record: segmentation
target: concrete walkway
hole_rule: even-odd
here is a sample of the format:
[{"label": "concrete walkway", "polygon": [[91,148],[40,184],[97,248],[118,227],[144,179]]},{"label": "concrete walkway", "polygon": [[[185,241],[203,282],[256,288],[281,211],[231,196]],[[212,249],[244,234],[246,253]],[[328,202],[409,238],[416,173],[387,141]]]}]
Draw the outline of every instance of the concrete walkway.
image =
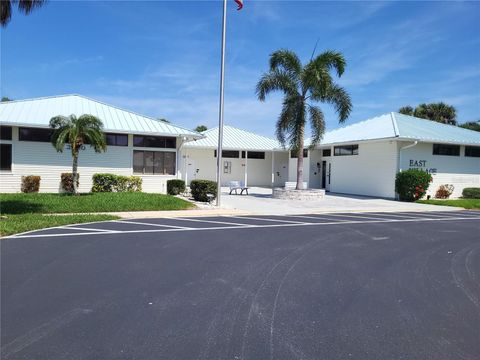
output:
[{"label": "concrete walkway", "polygon": [[325,199],[318,201],[295,201],[270,198],[273,191],[269,188],[260,188],[256,187],[249,189],[249,195],[228,195],[228,188],[222,188],[223,197],[222,200],[222,207],[226,210],[233,210],[249,212],[253,214],[281,215],[315,213],[348,212],[372,212],[419,211],[423,212],[428,211],[452,211],[461,210],[461,208],[413,203],[402,202],[391,200],[377,198],[348,195],[334,194],[330,193],[326,195]]}]

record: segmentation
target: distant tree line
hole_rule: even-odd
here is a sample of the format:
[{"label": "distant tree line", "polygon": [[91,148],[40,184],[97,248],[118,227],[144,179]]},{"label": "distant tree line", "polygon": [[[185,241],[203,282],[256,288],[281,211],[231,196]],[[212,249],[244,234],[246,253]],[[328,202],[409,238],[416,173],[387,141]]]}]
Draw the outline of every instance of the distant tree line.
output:
[{"label": "distant tree line", "polygon": [[475,121],[467,122],[463,124],[458,124],[456,117],[456,108],[443,102],[439,102],[437,103],[424,103],[420,104],[414,108],[411,106],[407,106],[401,107],[398,111],[399,113],[425,119],[434,121],[445,124],[453,125],[457,125],[464,128],[476,131],[480,131],[480,121]]}]

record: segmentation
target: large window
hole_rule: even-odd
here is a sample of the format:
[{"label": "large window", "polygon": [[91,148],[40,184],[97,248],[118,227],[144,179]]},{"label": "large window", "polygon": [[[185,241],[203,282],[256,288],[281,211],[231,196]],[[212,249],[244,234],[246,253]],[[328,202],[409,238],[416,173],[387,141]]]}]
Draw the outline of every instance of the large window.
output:
[{"label": "large window", "polygon": [[358,148],[359,150],[358,144],[354,144],[356,145],[351,145],[335,146],[334,149],[334,156],[341,156],[358,155],[359,151]]},{"label": "large window", "polygon": [[331,149],[323,149],[322,152],[322,156],[325,157],[330,157],[331,155]]},{"label": "large window", "polygon": [[140,135],[134,135],[133,139],[133,143],[134,147],[142,147],[165,148],[169,148],[176,149],[176,138],[174,137],[147,136]]},{"label": "large window", "polygon": [[133,151],[133,169],[134,173],[141,174],[173,175],[175,175],[176,157],[176,152],[145,151]]},{"label": "large window", "polygon": [[[299,157],[297,155],[297,151],[291,150],[290,152],[290,156],[291,158],[295,158]],[[303,157],[306,158],[308,157],[308,149],[303,149]]]},{"label": "large window", "polygon": [[11,170],[12,158],[12,145],[10,144],[0,144],[0,151],[1,151],[0,155],[1,159],[0,170],[6,171],[10,171]]},{"label": "large window", "polygon": [[466,146],[465,149],[465,156],[468,157],[480,157],[480,147],[474,146]]},{"label": "large window", "polygon": [[8,126],[0,126],[0,139],[3,140],[12,140],[12,127]]},{"label": "large window", "polygon": [[46,142],[50,142],[52,134],[53,134],[53,130],[49,129],[39,128],[30,128],[23,127],[19,128],[19,140],[22,141]]},{"label": "large window", "polygon": [[106,141],[107,145],[112,146],[128,146],[128,135],[126,134],[107,133],[105,134],[106,138]]},{"label": "large window", "polygon": [[433,155],[437,155],[456,156],[460,156],[460,146],[458,145],[437,144],[433,144]]},{"label": "large window", "polygon": [[[222,150],[222,158],[239,158],[240,154],[240,152],[239,151],[227,150]],[[214,157],[217,157],[217,150],[214,150]]]},{"label": "large window", "polygon": [[[248,151],[247,154],[248,152],[247,158],[250,159],[265,159],[265,152],[252,151]],[[242,158],[245,158],[246,153],[245,151],[242,151]]]}]

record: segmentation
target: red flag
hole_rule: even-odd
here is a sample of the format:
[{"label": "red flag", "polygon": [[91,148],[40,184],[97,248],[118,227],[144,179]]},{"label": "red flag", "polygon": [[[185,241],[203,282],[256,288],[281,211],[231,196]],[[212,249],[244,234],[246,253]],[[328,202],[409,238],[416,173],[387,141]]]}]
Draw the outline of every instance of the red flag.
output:
[{"label": "red flag", "polygon": [[243,0],[235,0],[235,1],[238,5],[238,6],[237,10],[241,10],[243,7]]}]

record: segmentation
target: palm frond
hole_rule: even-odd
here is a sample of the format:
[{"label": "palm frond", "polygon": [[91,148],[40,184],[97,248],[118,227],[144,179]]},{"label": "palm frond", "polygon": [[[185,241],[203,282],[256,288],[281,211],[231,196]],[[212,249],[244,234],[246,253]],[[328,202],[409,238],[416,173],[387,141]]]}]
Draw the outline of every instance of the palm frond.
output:
[{"label": "palm frond", "polygon": [[326,51],[320,54],[309,63],[306,67],[312,67],[318,69],[327,69],[328,72],[333,69],[336,70],[337,76],[341,77],[345,70],[346,62],[345,58],[340,52],[332,51]]},{"label": "palm frond", "polygon": [[309,105],[308,108],[309,115],[312,133],[312,140],[310,146],[312,148],[322,140],[325,129],[325,121],[323,113],[319,107]]},{"label": "palm frond", "polygon": [[[33,10],[42,6],[46,1],[47,0],[19,0],[18,3],[18,9],[26,14],[28,14]],[[4,1],[6,0],[2,0],[2,2]]]},{"label": "palm frond", "polygon": [[327,89],[322,89],[322,92],[318,91],[313,91],[311,98],[313,100],[329,103],[333,105],[337,113],[339,118],[339,122],[342,123],[347,119],[351,112],[352,108],[352,104],[350,96],[347,91],[343,88],[335,84],[331,84]]},{"label": "palm frond", "polygon": [[260,101],[265,101],[266,95],[273,91],[281,91],[285,94],[289,96],[293,96],[298,93],[296,83],[296,79],[292,75],[285,71],[277,69],[278,70],[272,70],[267,73],[263,74],[256,86],[256,95]]},{"label": "palm frond", "polygon": [[300,60],[296,54],[292,51],[285,49],[281,49],[276,51],[270,55],[270,70],[283,70],[293,74],[298,77],[302,70],[302,65]]}]

